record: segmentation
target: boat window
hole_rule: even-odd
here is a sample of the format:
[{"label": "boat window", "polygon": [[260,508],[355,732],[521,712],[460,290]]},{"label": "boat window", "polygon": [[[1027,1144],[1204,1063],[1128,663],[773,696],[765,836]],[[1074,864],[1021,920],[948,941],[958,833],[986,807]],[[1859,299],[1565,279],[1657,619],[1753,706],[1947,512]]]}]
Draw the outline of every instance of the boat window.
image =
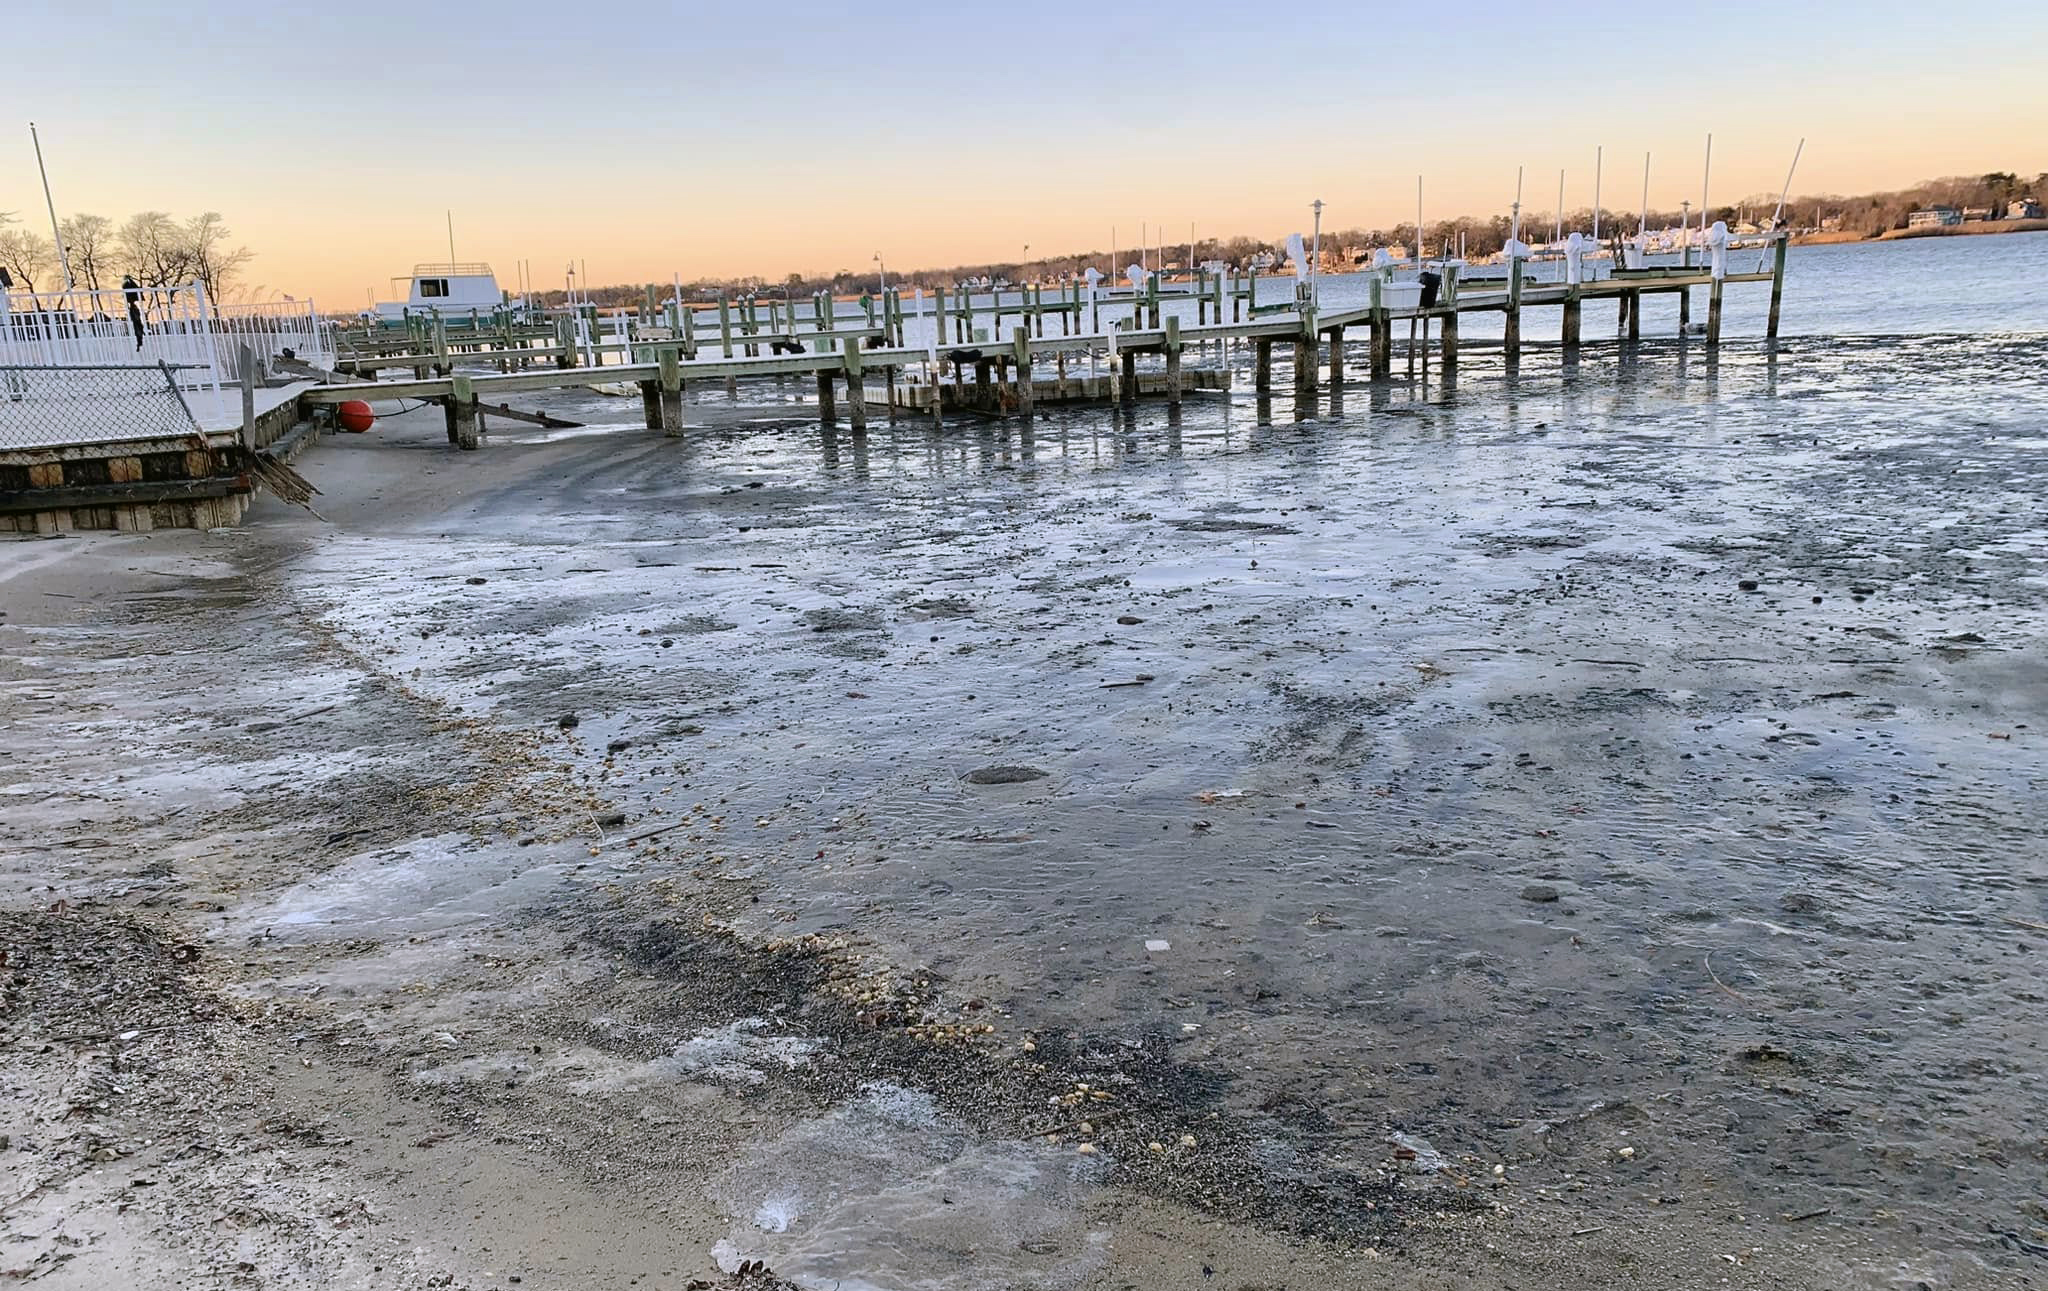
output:
[{"label": "boat window", "polygon": [[448,280],[443,278],[424,278],[419,280],[419,293],[422,298],[446,297],[449,293]]}]

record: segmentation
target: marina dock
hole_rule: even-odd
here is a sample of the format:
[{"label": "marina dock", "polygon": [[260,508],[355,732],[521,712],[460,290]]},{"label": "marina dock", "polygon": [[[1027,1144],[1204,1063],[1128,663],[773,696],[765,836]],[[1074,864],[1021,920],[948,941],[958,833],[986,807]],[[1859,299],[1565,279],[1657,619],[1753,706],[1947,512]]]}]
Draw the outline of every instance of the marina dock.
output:
[{"label": "marina dock", "polygon": [[[1463,347],[1462,319],[1500,315],[1499,351],[1510,364],[1520,357],[1528,311],[1558,310],[1558,344],[1568,360],[1580,354],[1587,308],[1611,306],[1619,345],[1642,340],[1644,297],[1678,294],[1680,335],[1699,331],[1710,352],[1721,343],[1724,293],[1731,284],[1768,286],[1767,341],[1777,336],[1788,242],[1780,235],[1767,248],[1770,265],[1744,274],[1704,264],[1622,270],[1588,281],[1531,281],[1521,259],[1481,283],[1462,284],[1457,264],[1444,265],[1433,299],[1416,281],[1373,272],[1366,303],[1319,310],[1311,285],[1297,284],[1290,300],[1262,302],[1256,276],[1199,275],[1189,283],[1104,293],[1074,285],[993,292],[875,293],[849,312],[826,294],[799,300],[660,301],[650,287],[637,310],[603,313],[587,306],[532,314],[412,315],[396,325],[328,329],[295,314],[289,331],[267,334],[248,319],[209,320],[211,350],[232,352],[241,408],[215,369],[210,404],[186,364],[134,369],[163,411],[146,432],[123,433],[122,411],[70,438],[0,439],[0,527],[42,532],[76,528],[210,527],[238,521],[270,463],[282,463],[332,423],[337,406],[355,400],[427,400],[442,406],[450,442],[464,451],[481,447],[491,417],[535,420],[505,401],[524,392],[582,387],[637,389],[646,427],[674,437],[685,433],[683,392],[692,383],[809,377],[820,422],[865,431],[872,411],[895,417],[1032,417],[1041,406],[1164,400],[1169,406],[1232,388],[1231,355],[1249,351],[1254,394],[1273,394],[1276,345],[1297,402],[1352,380],[1361,341],[1367,381],[1393,381],[1396,346],[1452,375]],[[1707,296],[1703,329],[1690,325],[1693,290]],[[17,379],[63,370],[16,367]]]}]

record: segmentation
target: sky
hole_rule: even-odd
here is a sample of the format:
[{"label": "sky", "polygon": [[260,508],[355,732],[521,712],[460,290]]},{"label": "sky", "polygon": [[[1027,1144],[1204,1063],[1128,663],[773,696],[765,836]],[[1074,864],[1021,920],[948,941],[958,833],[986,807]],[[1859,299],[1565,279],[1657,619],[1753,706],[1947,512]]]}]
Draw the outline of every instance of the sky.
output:
[{"label": "sky", "polygon": [[[1730,0],[1714,6],[1289,3],[922,3],[576,4],[558,0],[357,0],[337,5],[10,0],[9,48],[45,77],[14,70],[16,117],[35,116],[59,214],[217,211],[255,255],[245,285],[345,309],[392,296],[391,278],[448,255],[448,211],[459,259],[490,261],[507,287],[523,259],[538,286],[560,286],[568,261],[586,262],[593,284],[848,270],[995,261],[1136,244],[1141,222],[1166,237],[1306,234],[1317,197],[1326,229],[1383,226],[1413,217],[1418,174],[1428,220],[1506,210],[1523,166],[1525,213],[1552,210],[1562,167],[1568,209],[1592,203],[1596,147],[1603,150],[1602,204],[1626,210],[1640,202],[1646,150],[1652,206],[1699,200],[1709,131],[1714,202],[1779,190],[1799,138],[1806,138],[1794,193],[1867,192],[1941,175],[2048,170],[2048,4]],[[25,118],[0,131],[0,209],[44,229],[48,222]]]}]

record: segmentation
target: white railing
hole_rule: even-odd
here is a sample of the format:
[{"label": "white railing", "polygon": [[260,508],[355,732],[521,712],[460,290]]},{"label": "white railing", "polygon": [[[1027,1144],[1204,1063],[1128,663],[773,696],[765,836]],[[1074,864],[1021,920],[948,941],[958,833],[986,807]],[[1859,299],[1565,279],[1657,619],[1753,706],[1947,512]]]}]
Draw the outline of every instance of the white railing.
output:
[{"label": "white railing", "polygon": [[166,364],[175,372],[181,387],[203,389],[217,402],[221,375],[212,314],[202,288],[195,283],[177,287],[100,290],[0,291],[0,366],[105,367]]},{"label": "white railing", "polygon": [[249,346],[262,366],[268,369],[272,360],[288,357],[323,368],[331,367],[336,355],[332,325],[320,317],[311,301],[286,301],[222,307],[216,311],[213,322],[222,383],[234,384],[240,381],[239,363],[242,346]]}]

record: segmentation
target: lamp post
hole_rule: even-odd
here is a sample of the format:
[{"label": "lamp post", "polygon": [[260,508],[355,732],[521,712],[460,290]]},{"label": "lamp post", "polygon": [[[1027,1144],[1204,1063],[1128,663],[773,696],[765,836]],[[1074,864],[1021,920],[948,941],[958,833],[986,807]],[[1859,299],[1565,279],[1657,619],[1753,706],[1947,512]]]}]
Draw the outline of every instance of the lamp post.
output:
[{"label": "lamp post", "polygon": [[1325,203],[1319,198],[1312,201],[1312,210],[1314,218],[1310,273],[1310,300],[1312,305],[1319,303],[1320,235],[1320,217]]},{"label": "lamp post", "polygon": [[1682,208],[1681,229],[1682,265],[1689,268],[1691,264],[1691,242],[1689,216],[1690,204],[1689,199],[1684,199],[1681,204]]},{"label": "lamp post", "polygon": [[882,258],[878,252],[872,257],[878,271],[878,294],[883,296],[887,295],[886,269]]}]

